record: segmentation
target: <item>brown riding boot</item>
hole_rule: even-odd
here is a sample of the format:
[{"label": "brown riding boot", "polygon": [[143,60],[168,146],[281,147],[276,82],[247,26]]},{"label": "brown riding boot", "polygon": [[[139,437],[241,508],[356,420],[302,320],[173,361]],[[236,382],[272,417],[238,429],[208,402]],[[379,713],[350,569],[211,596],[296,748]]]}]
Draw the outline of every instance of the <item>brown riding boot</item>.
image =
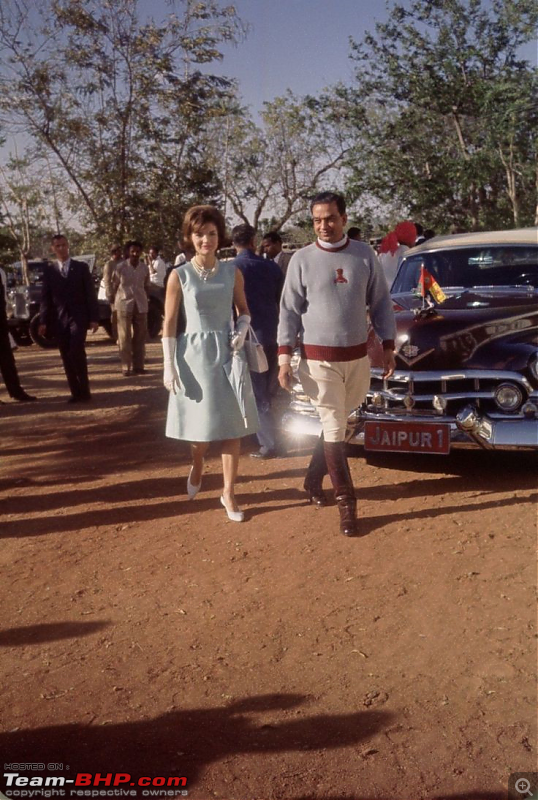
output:
[{"label": "brown riding boot", "polygon": [[325,458],[323,433],[322,433],[315,446],[306,474],[304,484],[304,489],[307,493],[308,497],[310,503],[320,507],[327,506],[327,501],[322,486],[324,476],[327,474],[327,466]]},{"label": "brown riding boot", "polygon": [[340,531],[347,536],[355,536],[358,532],[356,514],[356,502],[354,489],[345,452],[346,446],[345,442],[324,442],[324,448],[328,471],[334,488],[335,498],[340,514]]}]

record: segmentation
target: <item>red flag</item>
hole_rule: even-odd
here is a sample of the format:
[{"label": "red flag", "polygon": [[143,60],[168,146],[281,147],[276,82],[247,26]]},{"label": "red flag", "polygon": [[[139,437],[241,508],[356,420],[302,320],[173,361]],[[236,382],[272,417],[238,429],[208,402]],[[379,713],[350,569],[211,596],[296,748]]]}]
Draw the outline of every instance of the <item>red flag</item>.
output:
[{"label": "red flag", "polygon": [[426,297],[428,291],[438,303],[442,303],[446,298],[446,296],[438,283],[430,272],[425,267],[422,263],[419,281],[420,296]]}]

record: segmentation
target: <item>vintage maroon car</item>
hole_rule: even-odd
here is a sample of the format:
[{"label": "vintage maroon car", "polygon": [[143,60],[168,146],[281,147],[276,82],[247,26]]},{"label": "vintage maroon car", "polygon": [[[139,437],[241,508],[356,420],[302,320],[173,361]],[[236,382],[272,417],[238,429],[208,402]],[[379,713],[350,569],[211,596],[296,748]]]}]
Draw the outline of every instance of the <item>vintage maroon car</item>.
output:
[{"label": "vintage maroon car", "polygon": [[[493,449],[538,448],[538,235],[537,228],[437,237],[406,252],[391,290],[397,323],[396,371],[388,381],[381,377],[381,345],[372,332],[368,349],[372,366],[371,387],[364,405],[353,412],[349,419],[349,439],[369,450],[447,454],[453,446],[480,446]],[[317,415],[297,383],[289,409],[282,422],[291,435],[318,435],[321,427]],[[434,278],[445,297],[421,297],[421,275]]]}]

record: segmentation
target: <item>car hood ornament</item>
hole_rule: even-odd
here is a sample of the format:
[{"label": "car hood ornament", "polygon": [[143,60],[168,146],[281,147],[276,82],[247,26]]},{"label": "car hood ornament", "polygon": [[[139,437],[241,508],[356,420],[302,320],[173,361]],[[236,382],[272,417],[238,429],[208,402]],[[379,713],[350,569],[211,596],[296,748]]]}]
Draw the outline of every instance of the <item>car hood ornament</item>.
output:
[{"label": "car hood ornament", "polygon": [[435,351],[435,348],[429,348],[421,352],[420,348],[416,344],[406,343],[397,352],[398,356],[409,366],[411,366],[429,355]]}]

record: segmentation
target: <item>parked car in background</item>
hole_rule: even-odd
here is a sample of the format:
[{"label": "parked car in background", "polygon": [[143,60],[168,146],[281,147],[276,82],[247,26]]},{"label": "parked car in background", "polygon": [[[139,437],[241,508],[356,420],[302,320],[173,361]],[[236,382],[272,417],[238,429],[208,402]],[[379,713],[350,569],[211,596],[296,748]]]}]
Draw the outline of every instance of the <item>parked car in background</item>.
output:
[{"label": "parked car in background", "polygon": [[[436,237],[406,252],[391,289],[397,326],[396,351],[396,371],[389,380],[382,379],[382,346],[371,330],[368,346],[372,367],[371,386],[363,406],[353,411],[349,419],[349,439],[371,451],[381,451],[448,454],[453,447],[467,446],[491,449],[538,448],[538,229],[527,229]],[[290,435],[318,435],[321,429],[317,415],[298,383],[294,388],[291,404],[282,422]],[[431,286],[430,276],[440,287],[446,298],[439,300],[421,296],[420,286],[423,280]]]},{"label": "parked car in background", "polygon": [[[42,260],[31,260],[28,265],[30,284],[21,285],[20,263],[15,264],[12,272],[15,276],[15,281],[8,290],[7,312],[9,329],[18,345],[25,346],[35,343],[44,348],[56,347],[57,343],[54,337],[43,337],[39,332],[39,314],[43,268],[49,262]],[[100,277],[96,269],[96,257],[93,253],[74,256],[76,260],[87,262],[96,285],[100,317],[99,324],[112,337],[111,312],[110,305],[99,289]],[[164,312],[164,289],[152,284],[149,291],[148,331],[151,338],[158,336],[162,327]]]},{"label": "parked car in background", "polygon": [[[8,326],[18,346],[27,346],[35,343],[44,348],[56,347],[57,343],[54,337],[44,337],[39,332],[39,314],[41,295],[41,287],[43,270],[48,261],[44,259],[28,261],[29,286],[22,284],[22,274],[20,261],[13,265],[12,273],[15,277],[13,284],[8,291]],[[86,254],[74,257],[88,264],[91,273],[94,274],[96,258],[94,254]],[[100,308],[101,318],[100,323],[107,331],[110,326],[110,312],[104,308]]]}]

